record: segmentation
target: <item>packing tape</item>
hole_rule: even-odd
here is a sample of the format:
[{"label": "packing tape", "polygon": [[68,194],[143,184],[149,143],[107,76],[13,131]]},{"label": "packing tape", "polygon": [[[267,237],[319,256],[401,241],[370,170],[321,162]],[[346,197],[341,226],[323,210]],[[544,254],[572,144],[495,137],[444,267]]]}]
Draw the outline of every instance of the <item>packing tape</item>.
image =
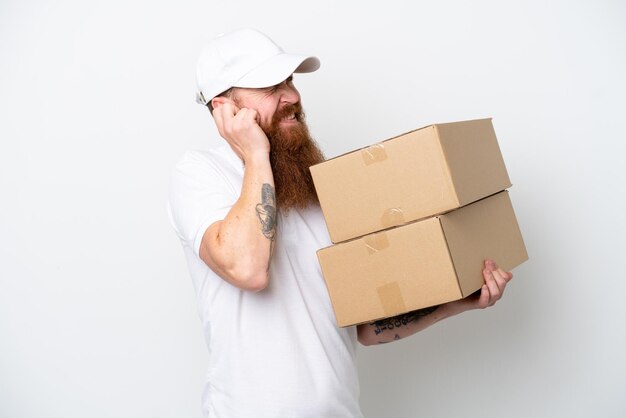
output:
[{"label": "packing tape", "polygon": [[406,312],[405,304],[397,281],[378,287],[377,290],[380,302],[386,317],[394,316],[401,312]]},{"label": "packing tape", "polygon": [[373,254],[386,248],[389,246],[389,242],[387,236],[385,232],[378,232],[380,233],[375,233],[364,237],[364,242],[369,254]]},{"label": "packing tape", "polygon": [[406,223],[404,218],[404,214],[401,208],[397,207],[394,208],[390,208],[384,211],[383,215],[382,215],[380,220],[382,228],[388,228]]},{"label": "packing tape", "polygon": [[365,164],[366,165],[370,165],[377,162],[380,162],[387,159],[387,155],[383,144],[379,143],[368,147],[361,150],[361,155]]}]

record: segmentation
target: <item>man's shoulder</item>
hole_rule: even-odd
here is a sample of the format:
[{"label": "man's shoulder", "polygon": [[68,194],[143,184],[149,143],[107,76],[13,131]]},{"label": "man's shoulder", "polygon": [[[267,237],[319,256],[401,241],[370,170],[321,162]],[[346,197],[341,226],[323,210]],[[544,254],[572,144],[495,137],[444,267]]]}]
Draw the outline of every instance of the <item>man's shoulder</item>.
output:
[{"label": "man's shoulder", "polygon": [[221,171],[229,169],[238,169],[241,164],[237,157],[227,144],[203,150],[187,150],[178,161],[175,166],[175,171],[179,171],[187,172],[191,170],[217,170]]},{"label": "man's shoulder", "polygon": [[232,160],[231,154],[234,154],[228,145],[221,145],[215,147],[201,150],[199,149],[191,149],[184,152],[177,164],[194,163],[205,164],[218,163],[225,160],[229,161]]}]

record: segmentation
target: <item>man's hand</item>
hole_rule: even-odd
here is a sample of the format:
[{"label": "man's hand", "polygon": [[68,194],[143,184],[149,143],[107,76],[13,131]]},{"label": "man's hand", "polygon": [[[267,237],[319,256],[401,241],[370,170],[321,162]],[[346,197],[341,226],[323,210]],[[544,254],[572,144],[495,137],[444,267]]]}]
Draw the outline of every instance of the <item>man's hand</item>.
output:
[{"label": "man's hand", "polygon": [[270,145],[267,137],[259,125],[259,116],[256,110],[248,108],[243,108],[239,109],[232,100],[223,98],[213,112],[217,128],[221,136],[226,140],[237,155],[241,158],[244,163],[257,155],[264,154],[266,159],[269,153]]},{"label": "man's hand", "polygon": [[501,298],[508,283],[513,277],[512,272],[506,272],[497,266],[495,262],[491,260],[485,260],[485,267],[482,272],[485,282],[480,290],[469,296],[463,299],[447,303],[441,306],[446,312],[450,316],[474,309],[483,309],[492,306]]}]

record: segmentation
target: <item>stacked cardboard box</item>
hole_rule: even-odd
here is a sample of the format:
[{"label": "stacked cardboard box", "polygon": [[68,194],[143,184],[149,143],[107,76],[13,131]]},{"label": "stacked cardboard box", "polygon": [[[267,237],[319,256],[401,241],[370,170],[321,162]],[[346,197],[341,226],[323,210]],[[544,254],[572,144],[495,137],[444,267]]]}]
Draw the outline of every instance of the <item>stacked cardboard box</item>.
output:
[{"label": "stacked cardboard box", "polygon": [[338,325],[345,326],[368,322],[463,298],[481,288],[483,259],[495,259],[503,269],[509,270],[528,259],[527,255],[507,190],[511,185],[490,118],[470,121],[431,125],[343,155],[310,168],[333,246],[318,250],[318,257],[333,305]]}]

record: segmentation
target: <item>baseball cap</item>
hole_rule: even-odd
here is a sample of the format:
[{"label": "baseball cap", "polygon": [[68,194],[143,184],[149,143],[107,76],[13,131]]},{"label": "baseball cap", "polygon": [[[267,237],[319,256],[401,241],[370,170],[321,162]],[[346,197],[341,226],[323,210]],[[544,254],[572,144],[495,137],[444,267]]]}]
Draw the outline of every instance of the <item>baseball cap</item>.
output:
[{"label": "baseball cap", "polygon": [[196,79],[198,90],[195,98],[198,103],[205,105],[213,98],[232,87],[253,88],[264,88],[278,84],[286,79],[293,73],[304,73],[316,71],[320,65],[318,57],[287,53],[267,36],[255,29],[245,28],[219,35],[204,48],[199,57],[196,70]]}]

